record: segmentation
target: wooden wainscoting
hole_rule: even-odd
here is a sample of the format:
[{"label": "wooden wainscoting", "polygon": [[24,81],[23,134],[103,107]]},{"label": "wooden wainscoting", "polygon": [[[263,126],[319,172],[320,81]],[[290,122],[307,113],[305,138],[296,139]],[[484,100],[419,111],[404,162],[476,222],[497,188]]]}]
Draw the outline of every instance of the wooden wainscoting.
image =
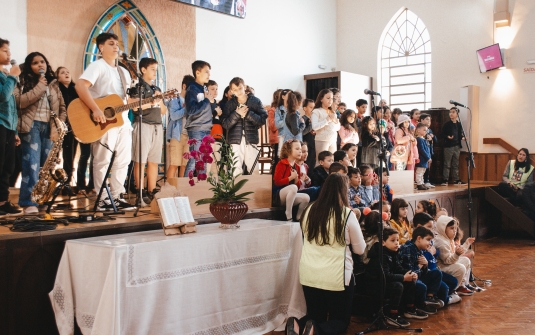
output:
[{"label": "wooden wainscoting", "polygon": [[[505,153],[474,153],[474,159],[476,168],[472,170],[472,176],[471,180],[475,182],[482,183],[487,182],[491,183],[502,182],[502,176],[506,166],[510,160],[515,159],[516,155]],[[461,180],[466,181],[467,179],[467,165],[466,161],[467,153],[461,152],[459,163],[459,172]],[[530,155],[533,160],[534,155]]]}]

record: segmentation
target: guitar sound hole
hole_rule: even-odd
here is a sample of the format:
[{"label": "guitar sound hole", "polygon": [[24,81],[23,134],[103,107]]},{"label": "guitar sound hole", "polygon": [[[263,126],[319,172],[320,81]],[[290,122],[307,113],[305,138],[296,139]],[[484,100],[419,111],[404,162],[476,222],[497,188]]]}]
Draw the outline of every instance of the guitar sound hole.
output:
[{"label": "guitar sound hole", "polygon": [[106,108],[105,108],[103,112],[105,117],[108,119],[113,118],[115,115],[115,111],[112,107],[108,107]]}]

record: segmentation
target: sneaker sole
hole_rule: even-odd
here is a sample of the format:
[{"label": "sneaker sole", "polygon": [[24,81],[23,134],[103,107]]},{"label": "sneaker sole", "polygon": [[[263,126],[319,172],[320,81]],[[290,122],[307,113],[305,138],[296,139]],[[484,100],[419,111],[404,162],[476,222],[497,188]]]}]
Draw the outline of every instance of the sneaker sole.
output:
[{"label": "sneaker sole", "polygon": [[426,311],[418,308],[416,309],[423,313],[430,315],[436,314],[438,312],[434,312]]},{"label": "sneaker sole", "polygon": [[421,320],[429,318],[428,317],[428,315],[424,316],[419,316],[405,313],[404,316],[406,318],[413,319],[417,319]]},{"label": "sneaker sole", "polygon": [[401,324],[394,320],[388,317],[384,317],[386,318],[386,323],[389,325],[396,327],[400,327],[405,328],[410,326],[410,323],[406,324]]}]

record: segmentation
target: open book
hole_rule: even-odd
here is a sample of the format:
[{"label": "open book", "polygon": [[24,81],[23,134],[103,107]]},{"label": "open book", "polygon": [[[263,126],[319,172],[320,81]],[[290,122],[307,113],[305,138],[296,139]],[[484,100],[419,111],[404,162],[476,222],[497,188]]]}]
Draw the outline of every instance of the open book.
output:
[{"label": "open book", "polygon": [[189,201],[189,198],[184,196],[185,197],[163,198],[157,199],[163,223],[164,228],[174,228],[182,226],[186,224],[195,222],[193,216]]}]

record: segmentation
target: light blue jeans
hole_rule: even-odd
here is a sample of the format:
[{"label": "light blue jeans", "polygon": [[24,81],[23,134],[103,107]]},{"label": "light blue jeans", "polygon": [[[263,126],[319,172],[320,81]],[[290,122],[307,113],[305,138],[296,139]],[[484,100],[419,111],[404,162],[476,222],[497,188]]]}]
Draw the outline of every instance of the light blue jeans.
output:
[{"label": "light blue jeans", "polygon": [[19,202],[19,206],[23,207],[32,206],[37,206],[37,204],[31,201],[31,193],[39,178],[40,167],[44,164],[52,147],[53,143],[50,139],[50,126],[48,122],[34,121],[29,133],[20,134],[22,150],[22,163],[21,182]]},{"label": "light blue jeans", "polygon": [[[196,139],[198,144],[190,145],[190,152],[193,150],[198,150],[200,146],[201,142],[204,137],[205,136],[210,134],[210,131],[201,131],[189,130],[187,131],[189,139]],[[192,158],[190,158],[187,164],[184,177],[188,177],[189,171],[194,171],[195,169],[195,160]],[[199,173],[205,172],[203,171],[199,171]],[[206,169],[206,165],[205,163],[205,167]]]}]

